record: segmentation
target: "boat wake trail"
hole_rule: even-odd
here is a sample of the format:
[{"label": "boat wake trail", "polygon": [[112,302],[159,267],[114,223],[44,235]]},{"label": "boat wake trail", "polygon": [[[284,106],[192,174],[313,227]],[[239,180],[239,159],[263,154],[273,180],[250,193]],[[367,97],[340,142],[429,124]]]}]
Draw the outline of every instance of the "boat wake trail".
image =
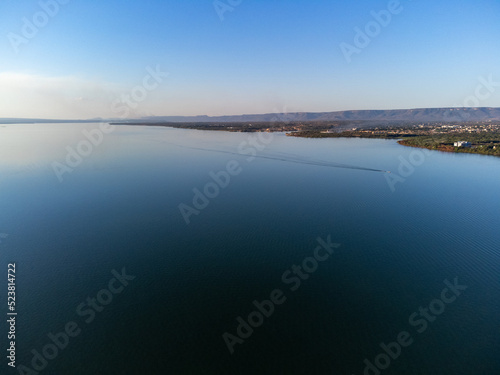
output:
[{"label": "boat wake trail", "polygon": [[[392,173],[389,171],[346,164],[338,163],[315,159],[306,159],[302,157],[298,157],[292,156],[288,154],[285,156],[280,155],[264,154],[260,154],[252,155],[251,157],[263,159],[273,160],[291,163],[326,167],[348,169],[355,170],[368,171],[382,173]],[[177,147],[196,150],[218,153],[228,154],[242,157],[246,155],[240,153],[229,151],[205,148],[192,147],[180,145],[163,141],[156,141],[158,142],[165,143],[173,145]]]}]

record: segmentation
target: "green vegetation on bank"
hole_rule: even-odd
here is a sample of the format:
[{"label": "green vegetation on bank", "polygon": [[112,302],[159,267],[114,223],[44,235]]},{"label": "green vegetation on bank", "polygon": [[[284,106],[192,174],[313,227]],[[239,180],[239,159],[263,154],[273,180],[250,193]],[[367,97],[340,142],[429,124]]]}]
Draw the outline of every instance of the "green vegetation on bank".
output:
[{"label": "green vegetation on bank", "polygon": [[114,123],[114,125],[158,126],[170,127],[184,129],[208,130],[217,131],[242,132],[287,132],[310,131],[319,131],[332,128],[345,128],[355,126],[366,126],[367,122],[357,121],[352,121],[348,122],[344,121],[308,121],[304,122],[296,121],[277,120],[270,122],[207,122],[136,122]]},{"label": "green vegetation on bank", "polygon": [[[433,133],[428,129],[424,129],[399,131],[392,129],[370,129],[332,133],[317,131],[302,131],[287,134],[290,136],[309,138],[368,138],[391,139],[401,139],[398,143],[405,146],[424,148],[447,152],[470,153],[497,156],[500,156],[500,131],[462,132],[437,132]],[[470,147],[455,147],[454,143],[459,141],[464,141],[472,143]]]},{"label": "green vegetation on bank", "polygon": [[[414,137],[409,139],[404,139],[398,142],[406,146],[416,147],[449,152],[482,154],[496,156],[500,156],[500,132],[484,132],[480,133],[452,133],[423,136]],[[454,143],[458,141],[466,141],[471,143],[471,147],[455,147]]]}]

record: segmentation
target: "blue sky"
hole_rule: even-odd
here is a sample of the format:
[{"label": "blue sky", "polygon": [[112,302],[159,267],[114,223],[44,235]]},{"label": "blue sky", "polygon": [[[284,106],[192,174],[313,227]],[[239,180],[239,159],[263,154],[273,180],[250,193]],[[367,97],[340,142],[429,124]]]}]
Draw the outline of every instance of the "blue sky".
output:
[{"label": "blue sky", "polygon": [[[279,111],[321,111],[462,106],[480,84],[480,76],[500,82],[500,4],[498,0],[455,1],[401,0],[398,5],[389,5],[395,1],[221,0],[218,4],[225,4],[233,10],[224,12],[222,21],[211,0],[88,1],[68,0],[4,0],[0,5],[0,117],[90,118],[97,117],[120,117],[115,108],[125,105],[122,97],[141,85],[150,67],[169,74],[139,102],[128,108],[127,116],[265,113]],[[400,11],[377,30],[372,12],[386,11],[391,7]],[[372,31],[369,44],[361,49],[355,42],[355,28],[365,31],[371,25]],[[479,106],[500,106],[500,83],[497,89],[479,101]],[[25,20],[41,25],[35,35],[26,34]],[[348,61],[341,49],[342,42],[357,48]],[[52,4],[53,15],[42,9],[43,3]],[[54,1],[59,9],[54,11]]]}]

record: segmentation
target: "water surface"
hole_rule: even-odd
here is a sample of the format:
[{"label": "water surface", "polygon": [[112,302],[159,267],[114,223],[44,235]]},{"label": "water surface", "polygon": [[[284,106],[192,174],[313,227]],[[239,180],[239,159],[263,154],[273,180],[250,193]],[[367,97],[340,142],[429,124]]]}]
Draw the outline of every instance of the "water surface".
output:
[{"label": "water surface", "polygon": [[[500,372],[499,348],[500,306],[499,267],[500,158],[432,152],[392,190],[382,169],[398,176],[401,162],[415,156],[415,149],[403,147],[393,141],[348,139],[300,139],[278,134],[259,142],[255,160],[248,160],[253,134],[197,131],[154,127],[123,126],[114,130],[59,182],[52,163],[63,163],[69,150],[85,139],[81,131],[96,129],[98,124],[28,124],[0,126],[0,231],[9,235],[1,240],[2,266],[6,271],[8,261],[17,263],[18,332],[17,343],[18,364],[30,365],[33,349],[40,351],[50,340],[47,335],[61,331],[66,323],[74,320],[82,330],[41,373],[64,374],[363,374],[366,359],[373,361],[382,351],[380,344],[395,341],[399,333],[406,330],[414,340],[381,374],[494,374]],[[222,336],[226,332],[236,335],[237,317],[246,318],[255,308],[251,301],[268,299],[273,289],[281,289],[287,300],[230,354]],[[318,239],[329,237],[341,246],[293,292],[282,280],[283,273],[313,254]],[[209,175],[226,169],[228,162],[237,162],[241,171],[187,224],[178,207],[182,203],[193,207],[194,188],[202,191],[213,178]],[[76,311],[78,306],[107,286],[114,270],[123,270],[136,277],[88,324]],[[421,334],[408,318],[441,296],[445,279],[468,286]]]}]

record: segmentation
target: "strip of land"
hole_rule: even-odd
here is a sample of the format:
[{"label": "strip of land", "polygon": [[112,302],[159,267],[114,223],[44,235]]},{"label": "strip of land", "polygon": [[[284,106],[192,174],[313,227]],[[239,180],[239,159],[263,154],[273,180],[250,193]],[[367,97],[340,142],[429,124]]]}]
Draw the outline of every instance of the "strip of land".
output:
[{"label": "strip of land", "polygon": [[[500,156],[500,122],[494,122],[430,123],[419,123],[375,124],[365,121],[313,121],[309,122],[258,122],[254,123],[228,122],[163,122],[159,123],[151,122],[136,122],[118,123],[114,125],[161,126],[186,129],[238,132],[286,132],[288,136],[310,138],[365,138],[398,139],[400,144],[406,146],[424,148],[446,152],[465,153],[470,153],[495,156]],[[456,142],[464,142],[464,145],[460,144]]]}]

